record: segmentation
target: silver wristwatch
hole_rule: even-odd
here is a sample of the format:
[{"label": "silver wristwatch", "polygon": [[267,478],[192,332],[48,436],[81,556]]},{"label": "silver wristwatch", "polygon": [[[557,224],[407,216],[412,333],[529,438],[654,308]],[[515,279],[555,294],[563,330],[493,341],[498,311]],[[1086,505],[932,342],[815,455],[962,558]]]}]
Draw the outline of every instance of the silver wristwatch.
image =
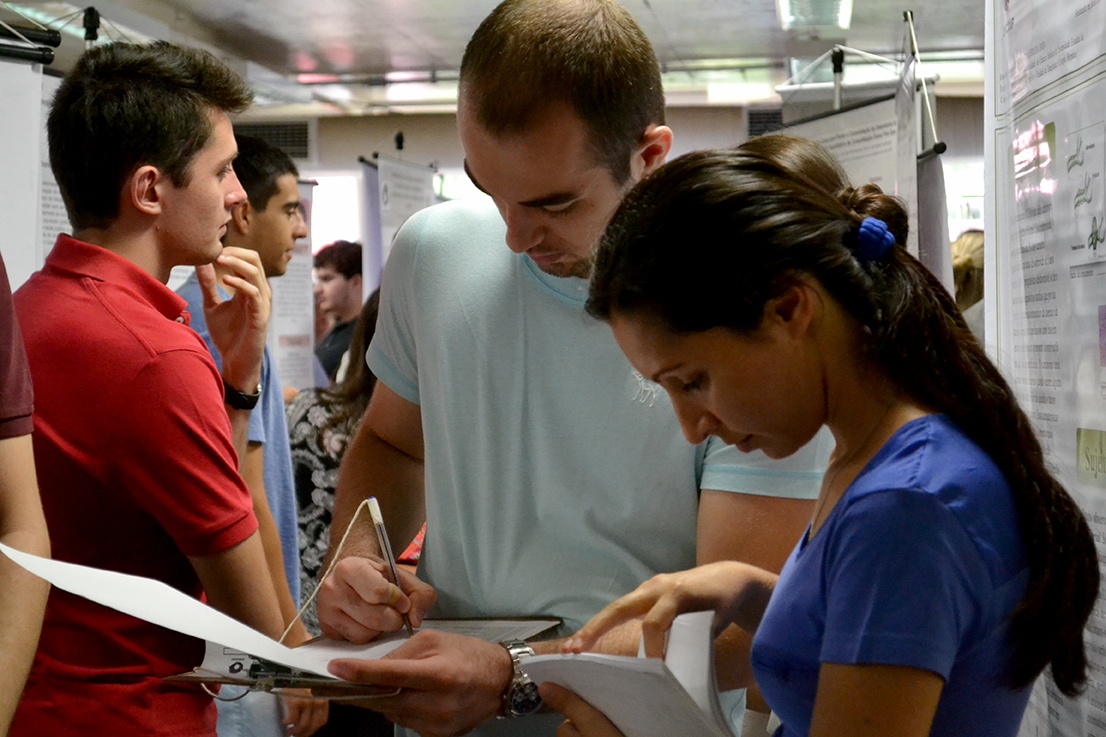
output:
[{"label": "silver wristwatch", "polygon": [[526,642],[518,640],[508,640],[500,643],[507,651],[511,658],[513,671],[512,678],[503,696],[503,718],[511,718],[529,715],[535,713],[542,707],[543,703],[538,691],[538,686],[522,669],[521,664],[523,660],[534,655],[534,650]]}]

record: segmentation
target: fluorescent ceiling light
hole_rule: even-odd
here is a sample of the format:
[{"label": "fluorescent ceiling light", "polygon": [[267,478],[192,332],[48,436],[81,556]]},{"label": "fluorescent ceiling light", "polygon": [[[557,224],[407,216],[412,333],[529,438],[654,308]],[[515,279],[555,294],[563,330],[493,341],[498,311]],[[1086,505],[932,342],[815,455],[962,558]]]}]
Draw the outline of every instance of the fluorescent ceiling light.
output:
[{"label": "fluorescent ceiling light", "polygon": [[780,99],[773,85],[767,82],[712,82],[707,84],[707,105],[742,105],[756,102],[773,101]]},{"label": "fluorescent ceiling light", "polygon": [[844,30],[850,28],[853,0],[776,0],[777,12],[781,28],[787,30],[837,29]]}]

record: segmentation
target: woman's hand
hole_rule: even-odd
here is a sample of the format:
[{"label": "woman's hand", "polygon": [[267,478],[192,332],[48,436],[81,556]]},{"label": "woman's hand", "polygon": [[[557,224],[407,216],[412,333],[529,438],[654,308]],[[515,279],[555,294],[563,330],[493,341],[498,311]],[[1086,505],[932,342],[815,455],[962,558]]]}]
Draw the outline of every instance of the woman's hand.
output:
[{"label": "woman's hand", "polygon": [[671,574],[660,574],[647,581],[637,589],[607,606],[562,645],[565,652],[580,652],[591,648],[602,635],[617,625],[642,616],[642,634],[647,657],[663,657],[665,636],[676,616],[685,612],[715,610],[714,633],[719,634],[729,623],[734,623],[751,634],[756,631],[778,577],[774,574],[737,561],[722,561]]},{"label": "woman's hand", "polygon": [[623,737],[622,733],[600,712],[574,693],[547,681],[539,687],[543,702],[566,717],[566,721],[558,728],[557,737]]}]

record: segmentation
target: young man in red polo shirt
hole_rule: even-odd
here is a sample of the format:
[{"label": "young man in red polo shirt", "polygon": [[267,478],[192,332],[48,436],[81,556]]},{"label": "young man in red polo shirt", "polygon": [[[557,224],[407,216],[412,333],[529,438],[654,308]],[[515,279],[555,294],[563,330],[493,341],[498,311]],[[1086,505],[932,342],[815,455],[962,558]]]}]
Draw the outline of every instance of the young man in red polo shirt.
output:
[{"label": "young man in red polo shirt", "polygon": [[[231,166],[237,150],[228,113],[245,109],[251,96],[241,79],[207,53],[160,43],[147,46],[112,44],[87,51],[56,93],[48,123],[51,162],[74,228],[73,236],[60,235],[44,266],[14,296],[35,386],[34,450],[53,553],[58,559],[157,579],[199,598],[271,636],[280,636],[282,619],[265,560],[248,492],[238,472],[250,410],[256,397],[269,310],[269,291],[256,252],[221,247],[231,209],[246,198]],[[165,684],[162,677],[194,668],[202,659],[203,643],[56,590],[50,594],[39,650],[12,729],[12,735],[102,735],[215,736],[215,711],[211,698],[197,687]],[[218,370],[201,338],[190,328],[184,301],[165,286],[172,266],[196,264],[203,287],[206,323],[225,360]],[[222,282],[234,289],[233,299],[219,298],[212,261],[228,271]]]}]

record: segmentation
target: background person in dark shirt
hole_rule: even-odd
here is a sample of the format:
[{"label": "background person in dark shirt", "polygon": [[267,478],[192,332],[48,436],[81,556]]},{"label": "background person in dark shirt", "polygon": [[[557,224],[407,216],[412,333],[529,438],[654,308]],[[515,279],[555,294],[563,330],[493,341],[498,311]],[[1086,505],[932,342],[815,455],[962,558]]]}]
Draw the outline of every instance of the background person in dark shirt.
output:
[{"label": "background person in dark shirt", "polygon": [[320,310],[332,318],[333,322],[331,329],[316,346],[316,354],[323,366],[331,382],[335,382],[342,357],[348,349],[354,330],[354,325],[362,306],[362,247],[359,243],[339,240],[321,249],[314,257],[314,293]]}]

